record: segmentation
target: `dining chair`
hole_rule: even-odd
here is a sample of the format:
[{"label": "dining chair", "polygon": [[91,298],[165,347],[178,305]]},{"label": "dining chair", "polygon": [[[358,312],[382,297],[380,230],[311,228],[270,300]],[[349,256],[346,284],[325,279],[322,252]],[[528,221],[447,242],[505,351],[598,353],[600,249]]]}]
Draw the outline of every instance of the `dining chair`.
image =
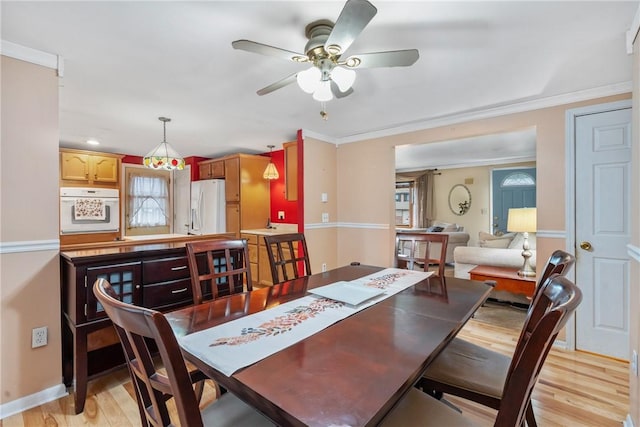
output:
[{"label": "dining chair", "polygon": [[[497,407],[498,411],[494,427],[511,427],[524,425],[525,418],[529,408],[532,391],[545,360],[558,333],[564,326],[582,300],[582,294],[579,288],[566,277],[554,274],[545,281],[532,304],[532,316],[540,320],[531,326],[528,333],[520,337],[501,390],[501,398]],[[416,388],[412,388],[386,417],[381,425],[386,427],[393,426],[419,425],[424,427],[433,426],[465,426],[474,424],[459,412]],[[464,367],[457,367],[462,372]]]},{"label": "dining chair", "polygon": [[[303,233],[288,233],[286,234],[264,236],[265,243],[269,260],[273,284],[275,284],[312,274],[305,237]],[[300,263],[304,264],[304,272],[300,272]]]},{"label": "dining chair", "polygon": [[[562,250],[556,250],[551,255],[546,265],[532,299],[513,357],[509,357],[503,354],[469,342],[460,338],[455,338],[436,358],[426,371],[418,386],[438,399],[442,398],[443,393],[455,395],[495,409],[499,409],[504,395],[504,388],[513,358],[518,355],[524,342],[540,320],[541,311],[535,307],[537,296],[551,276],[555,275],[562,276],[566,275],[576,261],[574,256]],[[529,427],[533,427],[537,425],[532,405],[528,402],[526,418]]]},{"label": "dining chair", "polygon": [[191,280],[194,304],[201,304],[205,299],[214,299],[219,297],[252,290],[251,274],[248,248],[246,240],[239,239],[227,240],[222,239],[218,240],[195,241],[186,243],[186,247]]},{"label": "dining chair", "polygon": [[[405,268],[413,271],[417,265],[425,271],[429,271],[431,265],[437,265],[437,269],[435,273],[438,277],[443,277],[445,268],[447,247],[449,236],[445,233],[414,233],[398,232],[396,235],[394,266],[398,268]],[[435,244],[440,244],[438,252]]]},{"label": "dining chair", "polygon": [[[167,320],[161,312],[125,303],[111,296],[111,286],[106,279],[98,279],[93,286],[93,292],[115,327],[123,348],[141,416],[142,426],[165,426],[174,425],[167,402],[173,396],[180,425],[197,427],[206,425],[227,426],[272,426],[273,424],[259,413],[230,393],[226,393],[220,396],[211,404],[201,410],[192,385],[193,379],[189,374],[176,338]],[[162,369],[158,368],[153,356],[155,347],[159,353]]]}]

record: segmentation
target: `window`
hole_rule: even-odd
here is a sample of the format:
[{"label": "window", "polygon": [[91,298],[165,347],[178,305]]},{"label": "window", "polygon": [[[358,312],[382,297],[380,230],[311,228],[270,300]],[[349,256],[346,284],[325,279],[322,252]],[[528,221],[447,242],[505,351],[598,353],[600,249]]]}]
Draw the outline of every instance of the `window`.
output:
[{"label": "window", "polygon": [[138,168],[127,168],[126,179],[126,205],[125,209],[126,235],[164,234],[170,232],[171,217],[170,204],[170,171],[160,171]]},{"label": "window", "polygon": [[523,186],[536,186],[535,180],[532,176],[526,173],[521,172],[517,172],[509,175],[504,179],[501,185],[502,187]]},{"label": "window", "polygon": [[414,182],[396,182],[395,205],[395,224],[399,227],[412,227],[413,219],[413,194]]}]

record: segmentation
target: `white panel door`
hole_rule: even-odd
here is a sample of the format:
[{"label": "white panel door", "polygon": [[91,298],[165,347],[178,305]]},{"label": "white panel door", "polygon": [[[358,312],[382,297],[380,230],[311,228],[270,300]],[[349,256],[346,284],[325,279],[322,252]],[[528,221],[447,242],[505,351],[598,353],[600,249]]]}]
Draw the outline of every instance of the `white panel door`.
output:
[{"label": "white panel door", "polygon": [[629,359],[629,259],[626,247],[630,240],[630,223],[631,135],[631,108],[616,110],[576,117],[576,159],[576,239],[577,247],[576,282],[583,292],[583,301],[576,311],[576,348],[621,359]]}]

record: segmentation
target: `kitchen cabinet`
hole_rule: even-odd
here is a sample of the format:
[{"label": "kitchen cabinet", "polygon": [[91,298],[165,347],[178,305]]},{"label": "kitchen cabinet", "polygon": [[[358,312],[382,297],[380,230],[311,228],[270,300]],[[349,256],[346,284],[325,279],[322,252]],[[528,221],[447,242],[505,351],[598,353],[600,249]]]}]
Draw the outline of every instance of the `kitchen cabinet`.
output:
[{"label": "kitchen cabinet", "polygon": [[285,196],[288,201],[296,201],[298,198],[298,158],[297,141],[287,142],[283,143],[285,164]]},{"label": "kitchen cabinet", "polygon": [[252,284],[254,286],[260,283],[259,263],[258,244],[258,240],[260,236],[253,234],[242,233],[240,238],[247,240],[247,244],[249,253],[249,263],[251,272]]},{"label": "kitchen cabinet", "polygon": [[[119,299],[125,302],[162,311],[167,311],[193,303],[190,276],[184,241],[157,244],[87,249],[61,252],[62,347],[63,373],[64,383],[68,386],[75,384],[75,413],[83,412],[89,378],[124,364],[122,350],[111,322],[93,294],[93,285],[96,279],[103,278],[110,282]],[[229,238],[222,234],[219,238]]]},{"label": "kitchen cabinet", "polygon": [[225,191],[227,218],[227,232],[234,233],[239,238],[241,229],[252,229],[261,228],[265,226],[270,215],[270,182],[263,178],[264,170],[269,162],[269,157],[241,154],[224,157],[225,173]]},{"label": "kitchen cabinet", "polygon": [[269,162],[269,157],[245,154],[235,154],[216,159],[208,160],[198,163],[200,179],[225,178],[226,226],[226,232],[233,233],[239,238],[241,229],[249,228],[253,229],[264,227],[270,215],[270,182],[263,178],[264,170]]},{"label": "kitchen cabinet", "polygon": [[104,153],[100,153],[78,150],[66,150],[60,150],[60,174],[61,186],[88,185],[108,186],[116,188],[119,181],[119,176],[121,157],[122,156]]},{"label": "kitchen cabinet", "polygon": [[225,166],[224,161],[220,160],[206,160],[198,163],[199,173],[199,180],[208,179],[225,179]]}]

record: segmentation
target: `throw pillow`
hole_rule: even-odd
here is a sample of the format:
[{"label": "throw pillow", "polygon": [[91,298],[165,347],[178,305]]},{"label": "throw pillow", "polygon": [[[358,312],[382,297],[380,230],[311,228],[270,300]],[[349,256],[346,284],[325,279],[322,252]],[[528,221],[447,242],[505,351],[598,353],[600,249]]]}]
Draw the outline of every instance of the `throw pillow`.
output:
[{"label": "throw pillow", "polygon": [[500,248],[507,249],[515,236],[515,233],[509,233],[497,236],[481,231],[479,234],[478,247]]}]

